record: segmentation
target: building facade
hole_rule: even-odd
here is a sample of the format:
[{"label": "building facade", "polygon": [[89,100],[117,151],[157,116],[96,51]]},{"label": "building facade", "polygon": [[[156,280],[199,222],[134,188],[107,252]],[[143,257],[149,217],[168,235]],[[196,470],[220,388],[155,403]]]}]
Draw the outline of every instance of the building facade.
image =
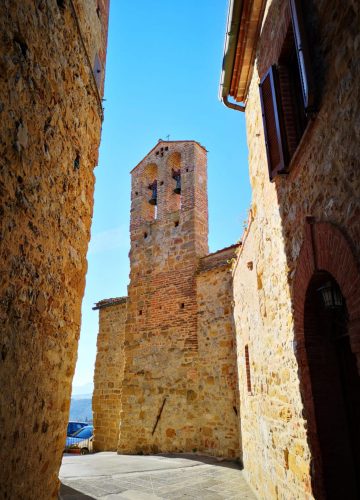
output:
[{"label": "building facade", "polygon": [[10,499],[42,499],[57,498],[59,469],[65,441],[72,383],[80,328],[81,306],[87,266],[86,257],[93,206],[94,168],[97,163],[103,112],[101,98],[103,93],[109,5],[106,0],[3,1],[0,5],[1,44],[0,53],[0,199],[0,269],[0,316],[1,320],[0,353],[0,497]]},{"label": "building facade", "polygon": [[160,141],[132,171],[131,206],[131,220],[130,281],[127,298],[100,301],[96,306],[100,311],[100,326],[93,401],[95,434],[95,447],[100,450],[114,449],[122,453],[200,452],[222,457],[239,457],[238,405],[234,333],[232,316],[230,263],[237,245],[208,256],[207,167],[206,150],[196,141]]},{"label": "building facade", "polygon": [[359,2],[274,0],[250,2],[245,0],[230,4],[220,96],[226,104],[240,111],[245,111],[252,199],[249,222],[234,270],[234,307],[239,377],[242,444],[244,472],[260,498],[355,498],[359,497],[360,444],[359,440],[360,402],[359,368],[360,364],[360,302],[359,245],[360,241],[359,110]]}]

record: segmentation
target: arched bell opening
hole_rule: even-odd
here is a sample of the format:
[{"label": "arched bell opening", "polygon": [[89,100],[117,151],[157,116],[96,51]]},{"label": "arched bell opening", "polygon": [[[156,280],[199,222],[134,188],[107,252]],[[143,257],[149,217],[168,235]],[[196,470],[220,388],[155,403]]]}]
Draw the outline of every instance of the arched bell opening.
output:
[{"label": "arched bell opening", "polygon": [[149,221],[155,220],[157,217],[158,195],[158,169],[156,164],[148,164],[144,170],[144,173],[142,177],[142,195],[143,199],[142,208],[142,216],[144,220]]},{"label": "arched bell opening", "polygon": [[[313,490],[316,498],[336,499],[341,498],[347,499],[360,498],[360,382],[355,355],[352,351],[349,334],[349,317],[345,298],[337,282],[332,275],[324,271],[317,271],[312,278],[306,291],[304,313],[304,339],[311,386],[311,391],[315,422],[315,426],[309,421],[309,438],[315,466],[313,473]],[[308,407],[308,414],[313,413]]]},{"label": "arched bell opening", "polygon": [[181,154],[178,152],[173,152],[169,157],[167,161],[167,179],[168,179],[166,192],[167,204],[167,212],[173,212],[181,209],[181,205],[182,184],[181,173]]}]

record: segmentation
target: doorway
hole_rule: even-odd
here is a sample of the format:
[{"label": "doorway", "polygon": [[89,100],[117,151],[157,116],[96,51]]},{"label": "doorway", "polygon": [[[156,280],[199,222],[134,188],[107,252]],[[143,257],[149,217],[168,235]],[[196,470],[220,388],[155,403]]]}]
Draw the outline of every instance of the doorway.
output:
[{"label": "doorway", "polygon": [[[315,458],[321,470],[314,470],[314,491],[324,491],[327,499],[353,499],[360,498],[360,381],[355,356],[351,349],[348,326],[348,313],[345,299],[336,280],[328,272],[317,272],[311,280],[306,293],[304,319],[305,346],[310,377],[317,433],[317,444],[309,442],[313,452],[319,449],[320,456]],[[322,488],[315,485],[322,480]]]}]

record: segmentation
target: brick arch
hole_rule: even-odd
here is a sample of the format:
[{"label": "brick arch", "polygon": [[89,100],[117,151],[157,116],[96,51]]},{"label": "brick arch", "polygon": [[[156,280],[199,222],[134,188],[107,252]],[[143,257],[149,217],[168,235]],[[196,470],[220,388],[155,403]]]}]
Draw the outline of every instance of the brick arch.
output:
[{"label": "brick arch", "polygon": [[345,298],[349,315],[349,331],[352,349],[357,357],[358,367],[360,372],[360,271],[358,262],[347,239],[339,228],[328,222],[315,222],[309,218],[306,223],[304,241],[300,253],[296,270],[293,288],[294,319],[295,327],[295,341],[300,344],[303,342],[304,332],[304,310],[305,298],[309,283],[315,272],[321,270],[326,271],[332,275],[338,283]]},{"label": "brick arch", "polygon": [[[304,416],[307,422],[307,432],[312,455],[312,465],[311,470],[313,493],[316,498],[325,498],[322,482],[321,454],[317,434],[316,422],[309,368],[305,343],[304,316],[307,291],[312,280],[318,271],[327,271],[337,282],[345,299],[349,318],[348,328],[351,348],[357,359],[357,366],[360,374],[360,275],[359,264],[349,242],[341,230],[333,224],[325,222],[315,222],[313,218],[307,218],[303,243],[298,260],[293,287],[294,330],[295,352],[299,369],[300,388],[304,409]],[[313,481],[315,472],[317,473],[317,480]]]},{"label": "brick arch", "polygon": [[141,184],[142,205],[141,209],[141,213],[143,220],[147,221],[151,221],[155,219],[156,214],[156,210],[154,205],[149,204],[149,200],[153,192],[149,189],[149,185],[158,180],[158,167],[156,163],[150,163],[146,165],[140,178]]}]

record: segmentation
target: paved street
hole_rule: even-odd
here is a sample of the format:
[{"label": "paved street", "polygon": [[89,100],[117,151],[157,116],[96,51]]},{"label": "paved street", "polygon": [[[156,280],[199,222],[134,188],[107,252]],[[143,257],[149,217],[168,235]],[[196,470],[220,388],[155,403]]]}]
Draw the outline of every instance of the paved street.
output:
[{"label": "paved street", "polygon": [[192,455],[172,455],[140,456],[119,455],[111,452],[104,452],[86,456],[72,455],[64,455],[60,475],[62,484],[60,496],[61,500],[83,500],[87,498],[107,500],[126,499],[130,500],[183,499],[203,499],[214,500],[227,499],[256,500],[254,495],[247,484],[237,464],[232,462],[221,462],[208,457],[200,457]]}]

